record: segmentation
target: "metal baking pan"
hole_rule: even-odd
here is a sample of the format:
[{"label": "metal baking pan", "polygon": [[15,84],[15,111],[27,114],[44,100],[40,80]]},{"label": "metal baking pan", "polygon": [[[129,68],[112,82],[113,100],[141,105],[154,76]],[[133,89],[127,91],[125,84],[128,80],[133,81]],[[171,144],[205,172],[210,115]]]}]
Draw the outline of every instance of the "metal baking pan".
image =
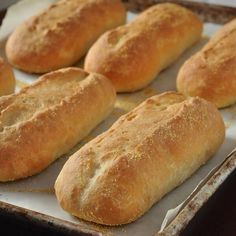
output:
[{"label": "metal baking pan", "polygon": [[[236,150],[227,156],[228,153],[236,146],[236,142],[228,140],[224,145],[227,145],[227,154],[224,152],[222,159],[208,174],[197,187],[188,197],[178,210],[177,215],[171,220],[170,220],[162,230],[156,229],[155,234],[158,235],[178,235],[186,226],[196,213],[209,198],[236,167]],[[35,225],[58,232],[73,233],[73,235],[131,235],[126,232],[133,232],[132,235],[136,235],[136,233],[139,229],[138,226],[143,223],[143,219],[139,219],[131,231],[126,231],[125,227],[119,229],[119,234],[114,233],[109,230],[109,227],[104,227],[84,222],[78,221],[74,218],[63,219],[56,215],[53,216],[45,213],[40,213],[26,206],[20,207],[14,204],[10,204],[5,201],[0,201],[0,217],[6,217]],[[222,6],[212,5],[204,3],[177,0],[168,2],[174,2],[189,8],[201,17],[204,22],[210,22],[216,24],[222,24],[230,20],[236,16],[236,8]],[[124,0],[128,10],[134,12],[139,12],[154,4],[168,1],[134,0]],[[144,94],[151,94],[153,91],[145,89]],[[6,12],[2,11],[0,14],[0,22]],[[172,194],[168,194],[165,198],[171,198]],[[155,217],[155,213],[152,209],[152,217]],[[0,196],[1,194],[1,184],[0,186]],[[158,219],[153,218],[153,222]],[[144,231],[142,235],[147,235]],[[14,192],[16,195],[21,193]],[[235,105],[232,109],[236,109]],[[227,112],[229,111],[222,111],[223,113]]]}]

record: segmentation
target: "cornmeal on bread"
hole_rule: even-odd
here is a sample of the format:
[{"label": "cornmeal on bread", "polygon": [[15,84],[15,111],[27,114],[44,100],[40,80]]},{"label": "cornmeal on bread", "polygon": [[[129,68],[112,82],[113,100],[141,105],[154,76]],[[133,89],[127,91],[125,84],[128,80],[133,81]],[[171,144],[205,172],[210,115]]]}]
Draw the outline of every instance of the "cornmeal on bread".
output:
[{"label": "cornmeal on bread", "polygon": [[212,103],[200,98],[186,98],[182,95],[174,92],[169,92],[149,98],[136,108],[120,118],[106,131],[85,145],[66,162],[55,183],[55,193],[62,208],[71,214],[85,220],[106,225],[116,225],[125,224],[136,220],[167,193],[187,179],[216,152],[224,140],[225,130],[224,123],[218,110]]},{"label": "cornmeal on bread", "polygon": [[234,104],[236,101],[236,18],[228,23],[216,32],[205,46],[198,52],[185,62],[179,72],[177,79],[177,89],[187,96],[199,96],[212,102],[219,108],[225,107]]},{"label": "cornmeal on bread", "polygon": [[9,64],[4,61],[3,58],[0,57],[0,96],[5,95],[7,95],[13,93],[15,89],[15,78],[12,69]]},{"label": "cornmeal on bread", "polygon": [[6,47],[6,52],[9,62],[16,67],[25,71],[36,73],[42,73],[72,65],[80,59],[101,34],[108,30],[124,23],[126,18],[126,12],[124,7],[120,0],[60,0],[43,11],[27,20],[16,29],[9,38]]},{"label": "cornmeal on bread", "polygon": [[106,76],[111,80],[115,87],[117,92],[130,92],[138,90],[146,86],[164,69],[174,62],[187,48],[191,47],[194,43],[200,39],[203,25],[201,21],[190,10],[174,4],[168,3],[158,4],[141,13],[133,21],[128,24],[109,31],[103,34],[95,43],[91,48],[88,53],[85,60],[85,70],[100,73]]},{"label": "cornmeal on bread", "polygon": [[103,76],[93,73],[89,73],[77,68],[66,68],[44,75],[36,82],[24,88],[18,93],[7,96],[0,97],[0,181],[11,181],[31,176],[40,172],[48,166],[59,157],[67,152],[82,139],[99,123],[110,113],[113,108],[116,95],[113,87],[110,81]]}]

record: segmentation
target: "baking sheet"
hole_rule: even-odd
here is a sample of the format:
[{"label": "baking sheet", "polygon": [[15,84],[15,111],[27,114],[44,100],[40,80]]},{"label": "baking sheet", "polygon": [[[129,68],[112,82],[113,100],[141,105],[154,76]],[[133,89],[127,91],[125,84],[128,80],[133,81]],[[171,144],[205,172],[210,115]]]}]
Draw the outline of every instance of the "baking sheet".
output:
[{"label": "baking sheet", "polygon": [[[179,235],[185,227],[203,205],[212,195],[220,186],[233,171],[236,167],[236,150],[235,148],[224,161],[223,163],[216,168],[217,170],[213,170],[208,174],[207,178],[202,181],[201,182],[194,191],[183,204],[179,207],[182,208],[176,217],[170,221],[167,225],[163,226],[161,230],[155,236],[162,236]],[[165,219],[164,221],[163,223],[165,223]]]},{"label": "baking sheet", "polygon": [[[116,227],[104,227],[82,221],[71,216],[62,210],[57,203],[53,189],[54,182],[61,168],[70,154],[77,150],[85,143],[109,127],[121,115],[125,113],[150,96],[169,90],[175,90],[175,78],[180,67],[187,58],[202,47],[209,39],[205,36],[209,36],[221,26],[214,24],[204,24],[204,36],[202,40],[189,50],[175,63],[169,68],[159,74],[155,81],[146,88],[139,92],[130,94],[124,94],[118,95],[117,101],[113,113],[103,122],[86,138],[79,144],[67,155],[61,158],[40,174],[36,176],[23,180],[10,183],[0,184],[0,200],[9,203],[39,212],[65,220],[76,223],[80,226],[93,229],[96,231],[101,231],[105,234],[112,235],[135,235],[139,236],[144,235],[154,235],[160,228],[163,220],[168,210],[174,208],[185,200],[198,184],[209,172],[213,168],[223,161],[227,155],[236,145],[236,106],[234,106],[221,110],[226,126],[226,138],[224,143],[217,153],[206,165],[201,168],[189,179],[183,184],[167,195],[150,209],[146,214],[135,222],[126,226]],[[34,0],[24,0],[13,7],[9,12],[0,29],[0,55],[5,57],[4,50],[6,37],[21,21],[39,10],[38,2],[40,2],[40,8],[44,8],[47,4],[54,0],[44,0],[40,1]],[[13,70],[18,81],[18,89],[28,83],[35,81],[38,76],[27,74],[18,70]],[[133,18],[136,14],[128,13],[128,20]],[[81,65],[80,61],[77,65]]]}]

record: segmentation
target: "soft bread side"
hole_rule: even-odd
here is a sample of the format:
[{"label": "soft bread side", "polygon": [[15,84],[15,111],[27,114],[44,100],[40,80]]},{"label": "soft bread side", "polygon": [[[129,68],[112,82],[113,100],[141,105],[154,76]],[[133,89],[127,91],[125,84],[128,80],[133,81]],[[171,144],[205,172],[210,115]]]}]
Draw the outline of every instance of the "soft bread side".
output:
[{"label": "soft bread side", "polygon": [[16,67],[28,72],[41,73],[47,72],[64,67],[72,65],[81,58],[100,35],[109,29],[116,27],[124,23],[126,18],[126,11],[120,0],[60,0],[39,14],[29,19],[22,24],[13,32],[8,41],[6,47],[6,52],[9,62]]},{"label": "soft bread side", "polygon": [[115,91],[110,81],[101,75],[86,72],[77,68],[68,68],[52,72],[43,76],[35,83],[23,89],[18,93],[0,98],[0,168],[0,181],[9,181],[18,179],[33,175],[40,172],[56,159],[67,152],[78,142],[83,138],[99,123],[110,113],[113,107],[115,99]]},{"label": "soft bread side", "polygon": [[207,44],[201,50],[186,61],[180,70],[177,79],[177,89],[187,96],[198,96],[203,98],[212,102],[220,108],[228,106],[236,102],[236,19],[234,19],[215,33]]},{"label": "soft bread side", "polygon": [[219,112],[214,105],[200,98],[191,98],[185,99],[183,95],[171,92],[149,98],[139,106],[116,121],[111,128],[85,145],[67,161],[57,179],[55,185],[56,196],[62,208],[71,214],[85,220],[107,225],[118,225],[132,222],[145,213],[149,208],[166,194],[185,180],[214,154],[222,143],[224,139],[225,130],[223,121]]},{"label": "soft bread side", "polygon": [[167,3],[159,4],[150,8],[139,15],[133,21],[128,24],[107,32],[101,36],[91,48],[88,53],[85,60],[85,69],[89,71],[100,73],[107,76],[112,82],[118,92],[131,92],[142,88],[149,84],[156,76],[160,71],[167,67],[172,63],[188,48],[200,39],[202,30],[202,22],[190,11],[178,5]]},{"label": "soft bread side", "polygon": [[13,93],[15,89],[15,78],[12,69],[8,63],[6,63],[0,56],[0,96],[5,95],[7,95]]}]

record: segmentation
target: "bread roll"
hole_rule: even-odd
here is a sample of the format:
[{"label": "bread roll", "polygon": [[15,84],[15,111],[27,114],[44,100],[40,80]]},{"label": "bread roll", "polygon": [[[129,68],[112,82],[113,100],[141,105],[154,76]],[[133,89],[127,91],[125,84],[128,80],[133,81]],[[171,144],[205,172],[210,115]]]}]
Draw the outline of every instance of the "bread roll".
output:
[{"label": "bread roll", "polygon": [[6,52],[9,62],[18,68],[19,68],[28,72],[40,73],[47,72],[73,64],[81,58],[100,35],[107,30],[115,27],[125,22],[126,14],[125,9],[120,0],[60,0],[39,14],[29,19],[18,27],[9,38],[6,47]]},{"label": "bread roll", "polygon": [[149,99],[127,114],[123,116],[108,130],[85,145],[67,161],[57,179],[55,184],[56,196],[61,206],[71,214],[85,220],[107,225],[118,225],[132,222],[145,213],[150,207],[167,193],[185,180],[214,154],[224,140],[225,127],[220,114],[214,105],[200,98],[193,98],[185,99],[183,95],[173,92],[169,92]]},{"label": "bread roll", "polygon": [[131,92],[143,88],[153,80],[160,71],[167,67],[172,63],[188,48],[200,38],[202,30],[202,22],[190,11],[177,5],[168,3],[164,3],[152,7],[139,15],[135,20],[128,24],[117,28],[102,35],[89,51],[85,61],[85,69],[89,71],[100,73],[107,76],[113,83],[117,92]]},{"label": "bread roll", "polygon": [[10,66],[0,57],[0,96],[5,95],[7,95],[14,92],[15,88],[15,78],[12,70]]},{"label": "bread roll", "polygon": [[177,89],[184,94],[188,96],[199,96],[214,103],[219,108],[231,105],[236,102],[236,19],[235,19],[224,26],[214,34],[208,43],[201,50],[186,61],[180,70],[177,79]]},{"label": "bread roll", "polygon": [[0,98],[0,168],[0,181],[9,181],[18,179],[33,175],[40,172],[56,159],[67,152],[78,142],[83,138],[100,122],[109,114],[113,107],[115,96],[115,91],[110,81],[101,75],[86,72],[76,68],[69,68],[56,71],[43,76],[35,83],[23,89],[19,93]]}]

